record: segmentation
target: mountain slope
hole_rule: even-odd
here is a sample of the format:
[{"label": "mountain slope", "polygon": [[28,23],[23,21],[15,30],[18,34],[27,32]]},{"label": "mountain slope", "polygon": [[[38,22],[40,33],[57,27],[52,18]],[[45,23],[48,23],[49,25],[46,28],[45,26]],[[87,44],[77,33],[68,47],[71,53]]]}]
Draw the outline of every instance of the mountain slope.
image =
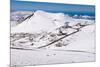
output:
[{"label": "mountain slope", "polygon": [[11,32],[20,33],[22,32],[27,33],[25,32],[29,33],[38,32],[45,31],[49,31],[53,30],[58,27],[63,26],[66,20],[65,21],[65,17],[64,14],[60,13],[57,14],[49,13],[42,11],[36,11],[32,17],[26,20],[20,24],[16,26],[11,28]]},{"label": "mountain slope", "polygon": [[[94,25],[90,25],[83,28],[78,32],[77,33],[70,36],[64,39],[63,38],[63,42],[64,42],[69,45],[66,46],[62,46],[64,47],[58,48],[53,46],[53,48],[51,45],[51,50],[52,48],[55,49],[59,50],[57,49],[62,50],[77,50],[82,51],[93,52],[94,54],[95,50],[95,25],[93,24]],[[69,42],[66,41],[67,39],[68,41]]]}]

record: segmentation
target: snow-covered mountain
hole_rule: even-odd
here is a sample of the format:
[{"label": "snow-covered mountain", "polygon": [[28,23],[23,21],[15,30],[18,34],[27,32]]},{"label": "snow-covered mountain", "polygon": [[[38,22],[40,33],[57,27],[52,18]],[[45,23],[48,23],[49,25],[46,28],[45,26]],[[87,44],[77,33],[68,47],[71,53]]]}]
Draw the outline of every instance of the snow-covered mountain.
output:
[{"label": "snow-covered mountain", "polygon": [[[94,20],[82,19],[77,19],[70,17],[67,15],[67,16],[62,13],[50,13],[43,11],[39,10],[37,11],[29,18],[28,18],[20,24],[17,25],[13,27],[11,27],[12,40],[11,40],[13,45],[16,45],[18,47],[27,47],[28,45],[28,49],[30,46],[31,48],[38,47],[48,44],[51,42],[56,40],[64,36],[65,35],[61,35],[61,31],[63,33],[69,34],[74,32],[78,29],[81,30],[76,33],[59,41],[58,42],[53,44],[50,46],[49,47],[50,49],[55,48],[57,48],[58,50],[59,46],[62,50],[63,48],[65,49],[69,49],[73,50],[73,49],[77,50],[81,50],[85,51],[84,50],[89,51],[91,51],[89,52],[94,51],[94,40],[95,32],[94,34],[95,29],[95,25]],[[87,26],[81,29],[78,28],[81,28],[81,24],[83,27],[84,25]],[[69,26],[69,28],[68,28],[65,26]],[[32,40],[30,43],[30,39]],[[76,47],[73,46],[76,45]],[[32,46],[33,45],[35,46]]]},{"label": "snow-covered mountain", "polygon": [[80,19],[75,19],[71,17],[67,16],[62,13],[49,13],[44,11],[38,10],[38,12],[37,10],[31,18],[28,18],[20,24],[18,24],[18,25],[11,28],[11,32],[14,33],[22,33],[20,32],[28,33],[26,32],[31,33],[36,32],[47,31],[51,31],[57,28],[65,25],[65,23],[67,23],[68,21],[68,23],[71,22],[71,23],[74,22],[75,23],[76,22],[80,23],[79,22],[81,23],[88,22],[90,23],[91,21],[91,23],[95,21]]},{"label": "snow-covered mountain", "polygon": [[[39,10],[35,12],[33,13],[35,14],[30,14],[29,13],[28,18],[24,19],[21,23],[11,27],[11,65],[30,65],[45,64],[50,63],[48,64],[57,63],[61,63],[78,62],[95,61],[95,20],[86,19],[80,18],[70,17],[69,15],[66,15],[62,13],[51,13]],[[75,16],[77,17],[77,15]],[[40,60],[37,60],[38,59]]]},{"label": "snow-covered mountain", "polygon": [[75,15],[71,17],[74,17],[72,18],[79,19],[87,19],[90,20],[88,19],[93,20],[95,19],[95,16],[91,16],[85,15]]},{"label": "snow-covered mountain", "polygon": [[27,19],[27,20],[24,21],[20,24],[14,27],[13,26],[11,32],[18,32],[16,33],[20,32],[18,33],[23,32],[28,32],[31,33],[36,32],[40,31],[38,32],[43,31],[49,31],[61,26],[63,26],[66,21],[66,18],[63,13],[56,13],[58,14],[53,13],[49,13],[42,11],[38,10],[40,11],[36,11],[32,17]]},{"label": "snow-covered mountain", "polygon": [[33,13],[32,11],[14,11],[12,12],[11,13],[10,21],[11,23],[11,27],[15,26],[21,23],[24,19],[25,18]]}]

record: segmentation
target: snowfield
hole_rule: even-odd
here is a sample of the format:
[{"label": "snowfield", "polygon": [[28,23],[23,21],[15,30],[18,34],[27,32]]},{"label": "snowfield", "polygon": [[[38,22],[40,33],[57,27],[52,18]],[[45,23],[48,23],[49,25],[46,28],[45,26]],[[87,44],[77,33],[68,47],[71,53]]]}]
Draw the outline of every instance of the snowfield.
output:
[{"label": "snowfield", "polygon": [[[82,16],[86,18],[85,19],[81,18],[77,19],[73,17],[71,17],[62,13],[51,13],[39,10],[33,13],[32,12],[27,14],[31,16],[28,16],[22,19],[20,23],[16,21],[14,26],[11,27],[11,66],[26,65],[33,65],[50,64],[67,63],[85,62],[95,61],[95,20],[92,20],[88,19],[87,20],[88,16]],[[16,25],[16,23],[17,23],[19,24]],[[90,17],[89,15],[89,19]]]},{"label": "snowfield", "polygon": [[64,51],[50,50],[32,50],[34,51],[26,50],[17,50],[11,49],[11,64],[12,66],[17,65],[22,65],[20,66],[27,65],[34,65],[49,64],[56,64],[60,63],[58,64],[65,63],[76,63],[80,62],[78,63],[83,62],[91,62],[95,61],[95,54],[91,53],[83,52],[79,52],[75,51],[77,52],[69,51]]}]

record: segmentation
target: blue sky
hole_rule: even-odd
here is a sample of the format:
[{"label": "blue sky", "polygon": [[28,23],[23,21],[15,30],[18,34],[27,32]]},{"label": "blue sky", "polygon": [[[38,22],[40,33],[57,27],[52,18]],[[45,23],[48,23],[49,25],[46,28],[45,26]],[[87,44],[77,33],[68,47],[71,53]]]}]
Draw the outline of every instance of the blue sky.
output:
[{"label": "blue sky", "polygon": [[39,10],[43,10],[51,12],[58,12],[71,13],[80,13],[92,15],[95,15],[95,6],[91,5],[76,5],[72,4],[74,5],[70,4],[62,4],[58,3],[60,4],[56,3],[45,3],[37,2],[33,2],[19,1],[11,0],[11,10],[17,11],[15,10],[19,11],[18,10],[28,11]]}]

